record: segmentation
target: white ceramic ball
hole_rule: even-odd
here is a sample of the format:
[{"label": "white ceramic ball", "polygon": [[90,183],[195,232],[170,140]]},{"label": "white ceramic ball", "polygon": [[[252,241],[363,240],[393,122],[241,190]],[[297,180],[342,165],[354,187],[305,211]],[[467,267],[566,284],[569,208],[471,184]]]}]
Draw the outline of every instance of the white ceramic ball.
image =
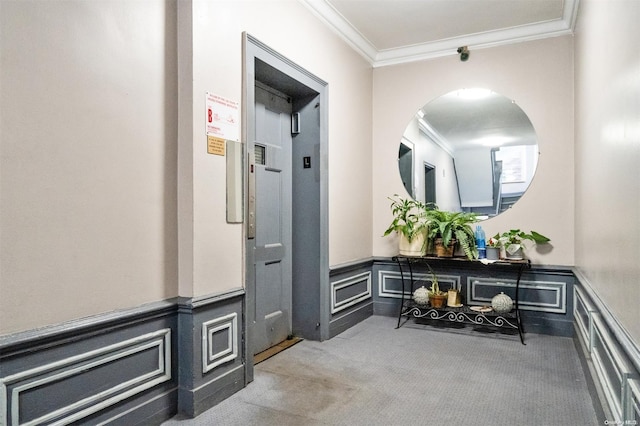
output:
[{"label": "white ceramic ball", "polygon": [[423,286],[414,291],[413,295],[413,299],[417,304],[426,305],[428,302],[428,290]]},{"label": "white ceramic ball", "polygon": [[498,313],[506,313],[510,312],[513,307],[513,300],[507,295],[502,292],[501,293],[493,297],[491,305],[494,311]]}]

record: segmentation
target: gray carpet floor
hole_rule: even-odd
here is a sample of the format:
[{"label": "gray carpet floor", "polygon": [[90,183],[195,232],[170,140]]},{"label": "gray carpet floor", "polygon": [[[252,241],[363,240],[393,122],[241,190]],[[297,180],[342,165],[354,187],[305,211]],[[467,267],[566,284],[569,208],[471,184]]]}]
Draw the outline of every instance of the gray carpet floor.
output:
[{"label": "gray carpet floor", "polygon": [[212,425],[484,425],[601,425],[597,418],[573,340],[569,338],[532,334],[526,334],[526,345],[521,345],[517,336],[501,337],[475,333],[459,334],[408,324],[395,330],[396,320],[389,317],[373,316],[326,342],[304,341],[257,365],[254,380],[248,386],[195,419],[185,419],[178,416],[162,424],[168,426]]}]

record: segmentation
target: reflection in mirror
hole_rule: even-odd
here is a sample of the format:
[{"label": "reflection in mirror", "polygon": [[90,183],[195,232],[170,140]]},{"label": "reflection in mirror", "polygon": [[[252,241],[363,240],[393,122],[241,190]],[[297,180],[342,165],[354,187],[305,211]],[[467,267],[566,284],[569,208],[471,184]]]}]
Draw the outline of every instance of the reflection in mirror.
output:
[{"label": "reflection in mirror", "polygon": [[534,128],[526,115],[515,102],[487,89],[461,89],[446,94],[428,103],[417,112],[405,130],[400,144],[398,161],[401,179],[408,193],[417,200],[436,203],[441,210],[476,212],[480,218],[492,217],[509,208],[522,196],[530,184],[537,166],[538,150]]}]

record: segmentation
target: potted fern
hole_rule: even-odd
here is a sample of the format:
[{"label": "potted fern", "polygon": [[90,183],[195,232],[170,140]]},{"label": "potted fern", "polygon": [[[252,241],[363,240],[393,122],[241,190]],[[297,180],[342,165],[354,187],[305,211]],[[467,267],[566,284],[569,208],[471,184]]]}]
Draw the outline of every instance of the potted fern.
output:
[{"label": "potted fern", "polygon": [[471,224],[477,221],[477,217],[474,213],[445,211],[436,209],[427,210],[428,238],[428,243],[429,247],[434,247],[437,257],[452,257],[454,252],[455,244],[458,244],[468,259],[475,260],[478,256],[474,233]]},{"label": "potted fern", "polygon": [[427,234],[426,207],[424,203],[413,199],[404,199],[395,194],[393,198],[388,198],[391,202],[390,208],[393,215],[393,219],[391,223],[384,233],[384,237],[395,231],[399,236],[399,254],[407,256],[424,256],[426,251],[426,238]]}]

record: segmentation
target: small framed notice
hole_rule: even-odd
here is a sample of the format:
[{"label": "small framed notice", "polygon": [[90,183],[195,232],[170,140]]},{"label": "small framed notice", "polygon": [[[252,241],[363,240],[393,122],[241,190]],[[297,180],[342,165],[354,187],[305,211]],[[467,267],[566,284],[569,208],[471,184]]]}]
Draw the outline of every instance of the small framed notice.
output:
[{"label": "small framed notice", "polygon": [[238,102],[207,92],[206,91],[205,114],[206,121],[207,151],[210,154],[225,156],[225,140],[239,141],[239,111]]},{"label": "small framed notice", "polygon": [[225,149],[226,143],[225,139],[224,139],[209,135],[207,135],[207,153],[212,154],[224,156],[225,154]]}]

